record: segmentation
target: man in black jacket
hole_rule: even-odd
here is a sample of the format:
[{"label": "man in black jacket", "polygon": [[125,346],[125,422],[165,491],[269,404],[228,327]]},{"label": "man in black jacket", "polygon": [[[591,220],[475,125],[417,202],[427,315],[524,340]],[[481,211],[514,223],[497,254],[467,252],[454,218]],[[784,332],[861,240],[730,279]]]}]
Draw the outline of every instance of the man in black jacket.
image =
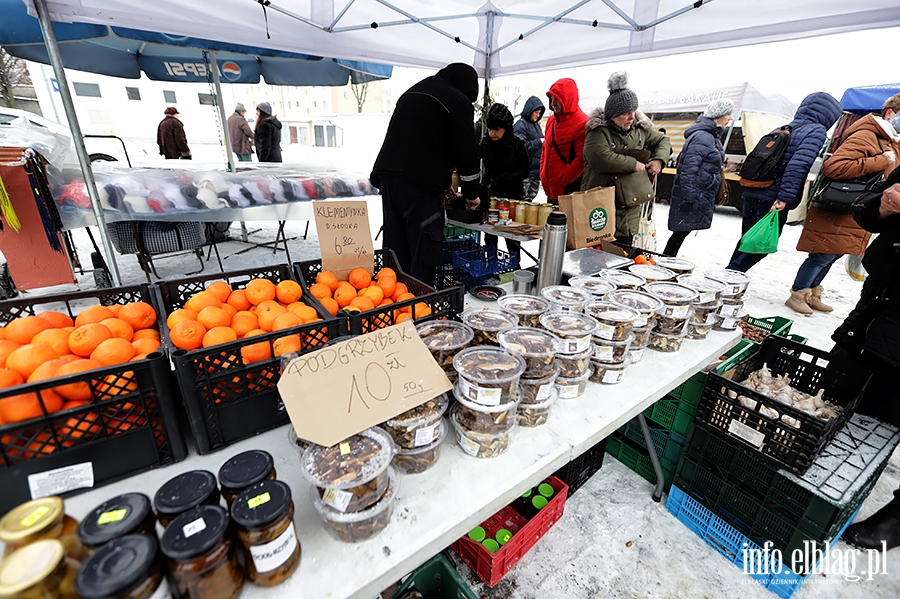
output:
[{"label": "man in black jacket", "polygon": [[372,184],[382,192],[384,247],[395,251],[402,269],[429,285],[434,283],[435,271],[441,260],[444,223],[442,201],[445,191],[450,187],[453,170],[457,170],[468,208],[473,209],[479,205],[479,145],[472,127],[474,116],[473,103],[477,100],[478,86],[476,71],[469,65],[454,63],[414,85],[399,98],[384,141],[370,176]]}]

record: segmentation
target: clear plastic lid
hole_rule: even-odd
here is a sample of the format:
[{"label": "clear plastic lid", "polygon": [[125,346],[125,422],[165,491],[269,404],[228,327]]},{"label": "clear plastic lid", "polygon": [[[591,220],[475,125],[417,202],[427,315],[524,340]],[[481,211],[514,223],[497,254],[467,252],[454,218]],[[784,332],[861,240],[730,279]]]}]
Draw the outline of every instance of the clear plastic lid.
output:
[{"label": "clear plastic lid", "polygon": [[490,308],[479,308],[464,311],[460,317],[463,322],[470,327],[483,331],[499,331],[517,325],[519,320],[517,315],[505,310]]},{"label": "clear plastic lid", "polygon": [[647,281],[643,276],[627,271],[619,269],[606,269],[599,272],[598,276],[610,281],[619,287],[629,287],[636,288],[644,285]]},{"label": "clear plastic lid", "polygon": [[595,296],[604,296],[617,288],[615,284],[610,280],[595,276],[578,276],[568,279],[569,286],[576,287],[585,290]]},{"label": "clear plastic lid", "polygon": [[665,256],[659,256],[654,258],[654,260],[657,266],[669,269],[673,271],[686,273],[692,271],[696,267],[694,263],[682,258]]},{"label": "clear plastic lid", "polygon": [[731,288],[725,290],[724,295],[736,295],[741,293],[746,290],[751,280],[749,276],[742,272],[726,269],[715,269],[705,272],[706,277],[729,285]]},{"label": "clear plastic lid", "polygon": [[467,428],[461,423],[459,413],[462,404],[454,405],[450,410],[450,422],[454,429],[460,434],[473,440],[481,444],[487,444],[499,438],[508,436],[517,421],[517,404],[510,404],[512,407],[509,417],[514,421],[510,427],[506,427],[496,433],[488,433],[472,431]]},{"label": "clear plastic lid", "polygon": [[663,302],[659,299],[645,292],[634,290],[618,290],[611,293],[608,297],[609,301],[622,306],[633,309],[642,314],[649,313],[655,313],[663,307]]},{"label": "clear plastic lid", "polygon": [[497,336],[501,347],[516,355],[531,358],[539,358],[555,355],[559,350],[559,339],[552,333],[544,330],[527,327],[516,327],[503,331]]},{"label": "clear plastic lid", "polygon": [[385,422],[386,425],[393,427],[411,428],[421,425],[423,426],[433,422],[441,417],[447,410],[449,403],[448,395],[445,393],[422,404],[400,414]]},{"label": "clear plastic lid", "polygon": [[597,328],[598,324],[593,317],[580,313],[564,312],[562,313],[548,313],[541,316],[539,320],[542,326],[556,335],[563,338],[580,337],[588,336]]},{"label": "clear plastic lid", "polygon": [[521,376],[526,367],[524,359],[502,348],[486,347],[474,347],[463,350],[454,357],[453,366],[459,375],[477,384],[492,384],[496,385],[510,382]]},{"label": "clear plastic lid", "polygon": [[301,474],[316,487],[331,489],[346,489],[358,486],[366,483],[382,474],[389,465],[396,451],[396,447],[391,437],[380,428],[371,427],[331,447],[326,447],[313,444],[306,449],[301,458]]},{"label": "clear plastic lid", "polygon": [[664,338],[673,340],[678,339],[684,338],[687,332],[687,328],[686,326],[683,332],[676,334],[668,334],[659,332],[655,330],[651,331],[651,338]]},{"label": "clear plastic lid", "polygon": [[517,388],[512,401],[509,401],[495,405],[489,405],[475,402],[463,395],[460,391],[457,384],[453,388],[453,393],[454,397],[458,403],[475,412],[490,413],[502,412],[512,410],[521,402],[521,394]]},{"label": "clear plastic lid", "polygon": [[444,321],[430,321],[417,325],[416,328],[422,340],[430,350],[453,350],[464,346],[472,341],[475,332],[467,325],[453,321],[442,320]]},{"label": "clear plastic lid", "polygon": [[635,338],[635,334],[631,333],[628,337],[623,340],[619,341],[610,340],[598,338],[593,338],[593,343],[598,346],[609,347],[618,347],[627,346],[634,342]]},{"label": "clear plastic lid", "polygon": [[373,505],[363,510],[354,512],[342,512],[323,502],[314,486],[310,488],[310,499],[319,515],[326,521],[341,523],[359,523],[376,517],[392,506],[399,488],[400,475],[396,467],[391,466],[387,469],[388,487],[381,499]]},{"label": "clear plastic lid", "polygon": [[586,371],[582,374],[578,376],[569,378],[562,377],[558,377],[555,382],[558,386],[565,386],[577,384],[587,380],[593,373],[593,367],[588,367]]},{"label": "clear plastic lid", "polygon": [[646,291],[666,304],[673,305],[687,305],[696,300],[699,296],[698,292],[684,285],[673,283],[658,282],[656,283],[649,283],[644,286]]},{"label": "clear plastic lid", "polygon": [[624,370],[633,363],[633,357],[629,351],[626,355],[623,361],[619,363],[608,363],[593,359],[591,361],[591,366],[595,371],[599,369],[606,370]]},{"label": "clear plastic lid", "polygon": [[628,267],[629,271],[634,274],[641,276],[649,281],[653,280],[660,281],[666,281],[674,279],[676,273],[668,268],[647,264],[635,264]]},{"label": "clear plastic lid", "polygon": [[549,302],[543,298],[529,295],[519,294],[505,295],[497,300],[497,304],[503,309],[518,315],[527,315],[540,314],[549,310],[550,306]]},{"label": "clear plastic lid", "polygon": [[539,378],[520,378],[520,385],[525,385],[540,386],[551,383],[560,375],[560,368],[557,364],[553,372],[545,377]]},{"label": "clear plastic lid", "polygon": [[678,276],[676,279],[678,283],[695,290],[700,293],[723,293],[727,287],[725,283],[711,279],[705,276],[692,274],[684,274]]},{"label": "clear plastic lid", "polygon": [[586,290],[568,286],[559,285],[546,287],[541,290],[542,296],[553,303],[570,306],[582,305],[593,298]]},{"label": "clear plastic lid", "polygon": [[603,322],[621,323],[632,322],[639,318],[638,312],[630,308],[607,301],[595,301],[585,305],[584,309],[587,314]]}]

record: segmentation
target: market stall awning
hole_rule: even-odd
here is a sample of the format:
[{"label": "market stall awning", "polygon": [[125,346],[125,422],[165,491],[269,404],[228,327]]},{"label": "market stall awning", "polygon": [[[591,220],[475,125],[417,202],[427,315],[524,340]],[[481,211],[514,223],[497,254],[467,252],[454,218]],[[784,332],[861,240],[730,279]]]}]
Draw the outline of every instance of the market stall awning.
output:
[{"label": "market stall awning", "polygon": [[789,117],[793,115],[797,105],[781,94],[764,95],[747,82],[737,85],[688,89],[677,89],[649,92],[638,91],[642,110],[647,113],[659,114],[678,113],[702,113],[709,103],[715,100],[726,98],[731,99],[735,105],[734,117],[738,117],[743,111],[747,111],[779,115]]},{"label": "market stall awning", "polygon": [[845,91],[840,100],[845,111],[861,114],[865,114],[871,112],[880,112],[885,101],[892,96],[900,92],[900,83],[886,84],[849,88]]}]

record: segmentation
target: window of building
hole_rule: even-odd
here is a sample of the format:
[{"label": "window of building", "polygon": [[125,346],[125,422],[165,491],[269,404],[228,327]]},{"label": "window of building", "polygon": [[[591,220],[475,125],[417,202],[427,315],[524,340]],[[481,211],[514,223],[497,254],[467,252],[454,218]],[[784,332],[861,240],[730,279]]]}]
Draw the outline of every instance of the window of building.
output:
[{"label": "window of building", "polygon": [[303,145],[309,145],[309,138],[308,131],[307,127],[304,126],[299,128],[299,143]]},{"label": "window of building", "polygon": [[171,104],[177,103],[175,91],[165,90],[163,91],[164,97],[164,102]]},{"label": "window of building", "polygon": [[90,97],[101,97],[100,89],[98,84],[90,83],[83,83],[73,82],[74,91],[77,96]]},{"label": "window of building", "polygon": [[214,99],[212,94],[204,93],[198,93],[198,98],[200,105],[214,105]]},{"label": "window of building", "polygon": [[125,87],[126,93],[129,100],[134,100],[139,101],[141,100],[141,96],[139,88],[135,87]]}]

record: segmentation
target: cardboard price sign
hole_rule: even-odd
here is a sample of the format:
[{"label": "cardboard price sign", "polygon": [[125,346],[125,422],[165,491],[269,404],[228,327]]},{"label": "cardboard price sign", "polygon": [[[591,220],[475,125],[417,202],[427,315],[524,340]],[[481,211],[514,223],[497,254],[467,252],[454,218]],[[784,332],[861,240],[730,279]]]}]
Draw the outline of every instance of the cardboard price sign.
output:
[{"label": "cardboard price sign", "polygon": [[323,446],[331,446],[349,437],[417,406],[451,389],[452,385],[419,336],[412,322],[405,322],[347,340],[296,358],[290,362],[277,385],[298,437]]},{"label": "cardboard price sign", "polygon": [[366,201],[313,201],[313,206],[322,259],[322,270],[330,270],[340,279],[346,279],[350,271],[358,267],[366,269],[370,274],[374,274],[374,248],[369,223],[367,205]]}]

